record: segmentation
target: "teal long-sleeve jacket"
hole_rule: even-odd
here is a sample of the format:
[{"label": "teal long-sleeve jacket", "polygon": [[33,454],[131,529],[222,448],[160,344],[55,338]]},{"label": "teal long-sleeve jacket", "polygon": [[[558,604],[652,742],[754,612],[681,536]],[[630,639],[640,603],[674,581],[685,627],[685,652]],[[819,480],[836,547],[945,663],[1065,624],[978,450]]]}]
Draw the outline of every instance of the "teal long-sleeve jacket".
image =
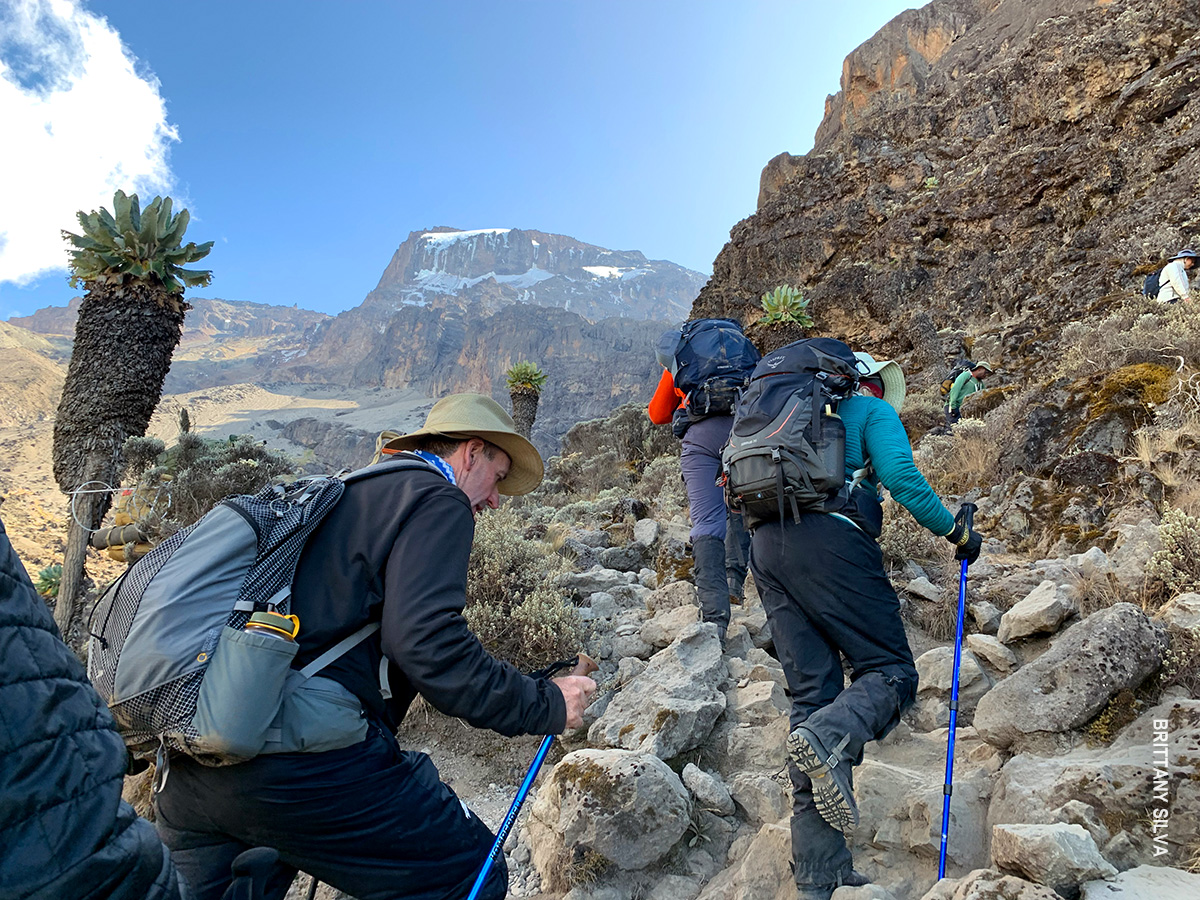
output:
[{"label": "teal long-sleeve jacket", "polygon": [[876,487],[881,483],[901,505],[905,507],[918,523],[942,537],[954,528],[954,518],[916,467],[907,435],[898,414],[891,405],[878,398],[855,395],[841,402],[836,411],[846,427],[846,466],[848,479],[870,459],[875,474],[868,480]]},{"label": "teal long-sleeve jacket", "polygon": [[983,382],[973,376],[969,370],[959,374],[953,383],[947,401],[947,406],[952,410],[959,410],[964,399],[971,394],[984,389]]}]

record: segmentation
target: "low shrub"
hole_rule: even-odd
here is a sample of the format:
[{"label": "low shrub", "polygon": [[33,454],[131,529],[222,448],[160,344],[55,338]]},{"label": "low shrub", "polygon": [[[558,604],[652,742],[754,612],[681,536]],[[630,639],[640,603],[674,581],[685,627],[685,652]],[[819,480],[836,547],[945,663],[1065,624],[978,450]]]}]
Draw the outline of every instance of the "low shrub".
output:
[{"label": "low shrub", "polygon": [[524,522],[514,509],[503,508],[482,513],[476,519],[475,537],[468,567],[467,603],[464,614],[468,625],[491,653],[526,671],[535,670],[555,661],[575,655],[582,649],[584,632],[578,611],[567,597],[552,587],[555,579],[566,571],[566,564],[549,546],[523,537]]},{"label": "low shrub", "polygon": [[1200,586],[1200,519],[1175,508],[1170,508],[1163,514],[1159,527],[1161,548],[1152,555],[1146,567],[1146,577],[1162,582],[1167,599],[1180,593],[1197,590]]}]

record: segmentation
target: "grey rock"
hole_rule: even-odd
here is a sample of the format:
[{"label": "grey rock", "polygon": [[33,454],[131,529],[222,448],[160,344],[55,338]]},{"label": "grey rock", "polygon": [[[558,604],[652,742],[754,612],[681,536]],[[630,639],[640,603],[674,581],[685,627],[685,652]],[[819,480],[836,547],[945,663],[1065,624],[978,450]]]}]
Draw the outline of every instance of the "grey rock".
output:
[{"label": "grey rock", "polygon": [[706,772],[692,763],[687,763],[682,774],[682,781],[691,792],[698,806],[719,815],[725,816],[732,815],[735,811],[735,804],[729,790],[719,776]]},{"label": "grey rock", "polygon": [[731,721],[755,725],[767,724],[787,714],[789,705],[785,692],[781,685],[773,680],[756,680],[738,686],[726,691],[726,718]]},{"label": "grey rock", "polygon": [[996,638],[986,634],[971,634],[966,636],[966,644],[970,651],[977,659],[981,659],[994,670],[1001,673],[1007,674],[1018,668],[1018,661],[1014,653]]},{"label": "grey rock", "polygon": [[534,865],[545,880],[561,865],[565,853],[581,848],[598,853],[623,870],[641,869],[661,859],[686,831],[690,813],[690,797],[676,774],[653,754],[632,751],[587,749],[568,754],[559,762],[539,790],[531,809],[528,825]]},{"label": "grey rock", "polygon": [[1173,626],[1200,636],[1200,593],[1189,592],[1176,596],[1161,608],[1154,617],[1156,621],[1168,626]]},{"label": "grey rock", "polygon": [[634,526],[633,533],[634,539],[646,547],[653,547],[659,536],[661,528],[658,522],[653,519],[645,518],[637,521]]},{"label": "grey rock", "polygon": [[757,594],[748,595],[741,606],[732,607],[731,625],[742,625],[747,629],[753,646],[761,649],[771,644],[772,640],[771,630],[765,611]]},{"label": "grey rock", "polygon": [[705,746],[711,752],[713,764],[723,771],[764,771],[772,773],[779,771],[786,765],[786,741],[789,731],[787,717],[780,717],[775,721],[762,725],[724,721],[715,728]]},{"label": "grey rock", "polygon": [[661,612],[681,606],[689,605],[699,607],[697,592],[695,587],[691,582],[675,581],[653,591],[646,600],[646,607],[653,612]]},{"label": "grey rock", "polygon": [[622,685],[626,684],[642,673],[645,669],[648,663],[644,660],[634,657],[627,657],[621,659],[618,665],[616,680],[618,685]]},{"label": "grey rock", "polygon": [[1157,523],[1152,519],[1146,518],[1134,525],[1119,525],[1114,529],[1121,534],[1122,539],[1109,555],[1113,575],[1123,584],[1128,587],[1137,587],[1144,582],[1146,565],[1153,554],[1161,548],[1161,538]]},{"label": "grey rock", "polygon": [[585,620],[604,619],[612,619],[620,612],[621,608],[612,594],[605,592],[597,592],[590,595],[585,604],[580,611],[581,615]]},{"label": "grey rock", "polygon": [[1139,851],[1137,846],[1126,831],[1122,831],[1113,837],[1103,846],[1102,853],[1105,859],[1121,872],[1137,867],[1139,863]]},{"label": "grey rock", "polygon": [[634,609],[624,611],[614,620],[610,646],[612,657],[618,660],[631,657],[647,660],[654,650],[641,639],[641,630],[644,622],[648,615],[645,610]]},{"label": "grey rock", "polygon": [[992,834],[992,853],[995,865],[1066,894],[1074,893],[1081,882],[1116,876],[1117,870],[1103,858],[1091,835],[1079,824],[1015,824],[994,826]]},{"label": "grey rock", "polygon": [[1067,564],[1078,570],[1081,575],[1086,578],[1092,578],[1105,575],[1112,571],[1112,565],[1106,553],[1098,547],[1091,547],[1085,552],[1071,555],[1067,559]]},{"label": "grey rock", "polygon": [[1083,827],[1089,834],[1098,846],[1102,846],[1110,840],[1111,834],[1107,826],[1103,824],[1093,807],[1077,799],[1071,799],[1051,815],[1052,823],[1074,824]]},{"label": "grey rock", "polygon": [[[1157,808],[1169,809],[1169,834],[1178,836],[1200,834],[1200,784],[1190,779],[1176,780],[1168,805],[1155,795],[1155,770],[1152,755],[1161,723],[1167,723],[1171,772],[1200,771],[1200,700],[1171,700],[1149,710],[1120,732],[1110,747],[1083,747],[1050,756],[1020,753],[1012,757],[999,772],[988,813],[989,824],[1048,823],[1060,818],[1060,810],[1073,800],[1096,809],[1109,831],[1125,833],[1128,838],[1113,847],[1121,850],[1121,857],[1108,859],[1119,868],[1140,864],[1158,864],[1164,861],[1161,844],[1156,848],[1153,829],[1147,822]],[[1167,844],[1166,851],[1172,854],[1182,853],[1182,846]]]},{"label": "grey rock", "polygon": [[600,530],[591,530],[577,529],[570,532],[568,539],[574,540],[587,547],[593,549],[604,549],[611,547],[611,540],[610,536],[606,531]]},{"label": "grey rock", "polygon": [[658,577],[654,570],[649,568],[641,568],[638,573],[638,583],[644,587],[651,591],[655,590],[658,586]]},{"label": "grey rock", "polygon": [[[626,609],[643,609],[647,598],[652,591],[633,580],[629,583],[612,586],[609,591],[620,606]],[[633,573],[626,573],[633,578]]]},{"label": "grey rock", "polygon": [[1004,874],[992,869],[976,869],[960,879],[947,878],[939,882],[927,893],[920,900],[1063,900],[1060,896],[1050,888],[1027,881],[1017,876]]},{"label": "grey rock", "polygon": [[585,571],[591,569],[600,562],[594,549],[573,538],[568,537],[560,544],[557,552],[566,559],[574,563],[575,568]]},{"label": "grey rock", "polygon": [[1047,652],[997,684],[980,701],[975,714],[975,725],[986,740],[1001,748],[1011,747],[1029,736],[1041,733],[1061,733],[1081,726],[1093,716],[1120,690],[1135,688],[1160,666],[1165,645],[1163,636],[1138,608],[1128,603],[1120,603],[1093,614],[1062,634]]},{"label": "grey rock", "polygon": [[742,657],[733,657],[726,659],[730,678],[740,686],[751,681],[774,681],[782,688],[786,688],[786,682],[782,667],[779,662],[764,651],[756,648]]},{"label": "grey rock", "polygon": [[937,602],[941,602],[944,596],[944,591],[939,587],[933,584],[927,577],[922,576],[913,579],[905,584],[905,590],[909,593],[928,601]]},{"label": "grey rock", "polygon": [[1121,873],[1111,880],[1091,881],[1081,886],[1081,900],[1193,900],[1200,895],[1200,876],[1176,868],[1144,865]]},{"label": "grey rock", "polygon": [[727,675],[714,625],[696,624],[686,627],[671,645],[654,656],[644,672],[635,678],[616,695],[603,716],[589,730],[589,740],[596,745],[648,751],[666,760],[698,746],[707,738],[726,704],[725,696],[717,687]]},{"label": "grey rock", "polygon": [[701,878],[696,875],[689,876],[679,875],[665,875],[646,895],[646,900],[690,900],[700,892]]},{"label": "grey rock", "polygon": [[781,821],[790,813],[789,795],[782,785],[767,775],[758,773],[739,773],[730,781],[729,791],[733,799],[742,810],[747,821],[754,826]]},{"label": "grey rock", "polygon": [[620,886],[607,884],[593,884],[589,885],[577,885],[563,895],[562,900],[630,900],[631,895],[629,891],[623,890]]},{"label": "grey rock", "polygon": [[1036,634],[1055,632],[1065,619],[1077,610],[1069,588],[1050,580],[1045,580],[1027,596],[1003,614],[997,636],[1002,643],[1009,643]]},{"label": "grey rock", "polygon": [[557,582],[558,586],[570,592],[580,601],[596,592],[606,592],[616,596],[615,588],[633,583],[637,579],[633,574],[599,567],[593,567],[585,572],[564,574]]},{"label": "grey rock", "polygon": [[[919,678],[918,700],[905,717],[920,731],[929,731],[949,725],[949,704],[953,682],[954,647],[937,647],[921,655],[916,661]],[[969,650],[963,650],[960,659],[959,684],[959,712],[957,721],[961,725],[970,724],[979,701],[991,687],[991,680]]]},{"label": "grey rock", "polygon": [[995,635],[999,629],[1002,613],[996,606],[987,601],[977,601],[969,604],[968,609],[979,631],[991,635]]},{"label": "grey rock", "polygon": [[642,640],[656,650],[666,647],[688,626],[700,622],[700,611],[697,607],[687,606],[679,606],[657,614],[642,626],[641,636]]},{"label": "grey rock", "polygon": [[646,548],[639,543],[635,542],[625,547],[614,547],[602,550],[598,554],[599,561],[602,566],[624,572],[636,572],[642,568],[647,558]]},{"label": "grey rock", "polygon": [[870,884],[865,886],[855,887],[844,886],[834,890],[830,900],[896,900],[895,895],[880,885]]},{"label": "grey rock", "polygon": [[700,900],[795,900],[796,888],[791,869],[791,829],[784,825],[768,824],[763,826],[750,844],[740,862],[720,873],[701,891]]}]

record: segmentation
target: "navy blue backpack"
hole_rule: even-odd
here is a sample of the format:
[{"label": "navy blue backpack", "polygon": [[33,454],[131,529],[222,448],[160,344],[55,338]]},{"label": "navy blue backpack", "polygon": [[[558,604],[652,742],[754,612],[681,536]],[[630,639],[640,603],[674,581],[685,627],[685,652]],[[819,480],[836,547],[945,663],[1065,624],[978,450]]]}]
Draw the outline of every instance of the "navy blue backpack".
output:
[{"label": "navy blue backpack", "polygon": [[[731,415],[760,358],[758,351],[745,336],[739,323],[729,318],[689,320],[677,333],[669,332],[660,344],[660,359],[665,349],[670,359],[666,364],[673,376],[675,385],[687,398],[687,405],[676,412],[672,425],[675,434],[681,438],[690,425],[710,416]],[[668,346],[674,333],[679,335],[673,349]]]}]

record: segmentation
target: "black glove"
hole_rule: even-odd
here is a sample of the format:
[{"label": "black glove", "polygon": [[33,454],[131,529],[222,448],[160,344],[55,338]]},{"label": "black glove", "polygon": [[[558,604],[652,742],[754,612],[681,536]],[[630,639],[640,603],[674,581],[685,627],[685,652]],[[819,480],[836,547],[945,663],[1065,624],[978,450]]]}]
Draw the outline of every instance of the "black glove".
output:
[{"label": "black glove", "polygon": [[975,562],[979,556],[983,537],[976,531],[958,518],[956,518],[954,527],[950,533],[946,535],[946,539],[957,546],[955,560],[966,560],[969,565]]}]

